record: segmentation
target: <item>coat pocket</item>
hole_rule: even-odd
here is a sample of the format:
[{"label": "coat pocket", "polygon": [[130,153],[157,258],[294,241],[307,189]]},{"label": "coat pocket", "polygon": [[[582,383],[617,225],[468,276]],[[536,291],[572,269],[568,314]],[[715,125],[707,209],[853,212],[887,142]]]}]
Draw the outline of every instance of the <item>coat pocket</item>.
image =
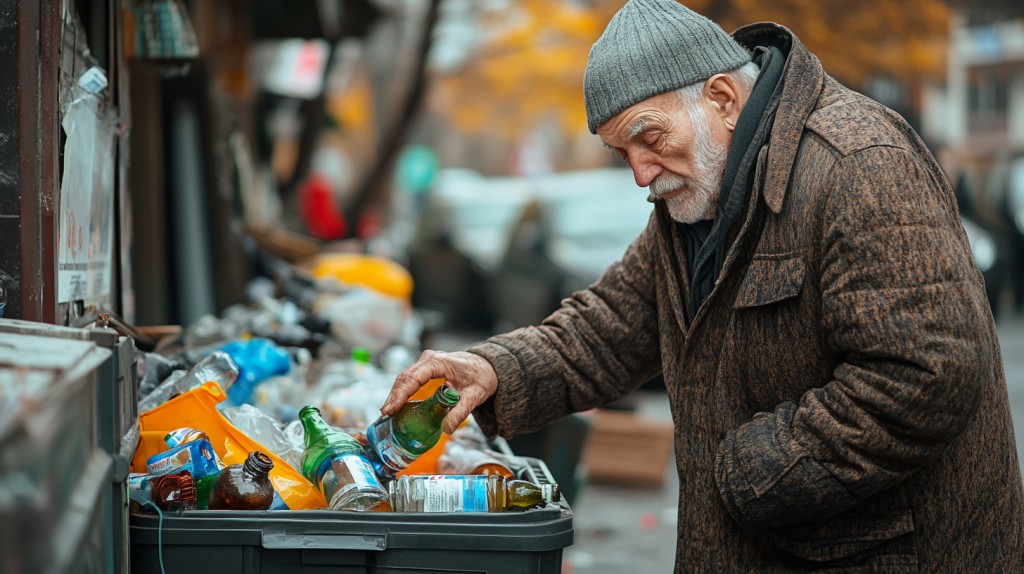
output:
[{"label": "coat pocket", "polygon": [[796,253],[784,253],[786,254],[756,255],[749,265],[734,303],[734,308],[739,309],[764,306],[798,296],[802,289],[806,273],[805,265],[802,256]]},{"label": "coat pocket", "polygon": [[914,524],[912,512],[908,511],[866,515],[862,514],[840,514],[822,523],[787,527],[775,530],[771,535],[776,546],[803,562],[813,564],[817,567],[870,567],[871,571],[899,572],[904,568],[917,568],[916,546],[914,540]]}]

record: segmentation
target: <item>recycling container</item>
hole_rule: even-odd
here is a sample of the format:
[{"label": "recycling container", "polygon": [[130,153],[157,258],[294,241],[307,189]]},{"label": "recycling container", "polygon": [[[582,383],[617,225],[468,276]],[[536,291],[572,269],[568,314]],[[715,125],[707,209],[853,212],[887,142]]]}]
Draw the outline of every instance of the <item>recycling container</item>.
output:
[{"label": "recycling container", "polygon": [[[523,512],[491,513],[365,513],[330,511],[195,511],[129,514],[125,498],[128,467],[140,437],[133,342],[106,329],[78,329],[0,319],[0,572],[88,572],[123,573],[186,572],[190,574],[273,573],[471,573],[560,574],[563,550],[573,543],[573,512],[566,502]],[[528,464],[521,478],[544,484],[555,482],[542,460],[522,457]],[[505,442],[495,445],[511,455]]]},{"label": "recycling container", "polygon": [[[177,572],[221,574],[365,573],[560,574],[563,550],[573,542],[572,512],[566,503],[520,512],[490,513],[365,513],[334,511],[185,511],[173,514],[130,514],[130,528],[132,571],[139,574],[162,571]],[[551,474],[540,459],[525,459],[529,464],[525,478],[540,483],[551,483]]]}]

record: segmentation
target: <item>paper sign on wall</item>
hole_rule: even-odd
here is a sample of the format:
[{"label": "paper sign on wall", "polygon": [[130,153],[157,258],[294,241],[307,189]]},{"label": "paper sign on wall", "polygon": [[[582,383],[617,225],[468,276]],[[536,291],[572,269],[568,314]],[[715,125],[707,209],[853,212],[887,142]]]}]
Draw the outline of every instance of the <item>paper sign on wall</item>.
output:
[{"label": "paper sign on wall", "polygon": [[69,103],[62,118],[62,125],[67,136],[64,152],[64,170],[61,184],[58,262],[57,269],[58,303],[83,300],[88,304],[101,303],[110,296],[113,270],[113,230],[116,223],[114,215],[114,126],[113,115],[101,108],[100,100],[95,95],[79,92],[79,97]]}]

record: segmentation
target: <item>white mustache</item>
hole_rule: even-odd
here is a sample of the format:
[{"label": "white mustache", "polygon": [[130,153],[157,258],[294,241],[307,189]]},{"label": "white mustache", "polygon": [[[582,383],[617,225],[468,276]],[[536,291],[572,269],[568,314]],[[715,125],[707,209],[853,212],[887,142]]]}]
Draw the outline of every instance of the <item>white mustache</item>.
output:
[{"label": "white mustache", "polygon": [[689,186],[689,181],[685,178],[676,174],[667,173],[657,177],[649,186],[649,190],[651,194],[658,198]]}]

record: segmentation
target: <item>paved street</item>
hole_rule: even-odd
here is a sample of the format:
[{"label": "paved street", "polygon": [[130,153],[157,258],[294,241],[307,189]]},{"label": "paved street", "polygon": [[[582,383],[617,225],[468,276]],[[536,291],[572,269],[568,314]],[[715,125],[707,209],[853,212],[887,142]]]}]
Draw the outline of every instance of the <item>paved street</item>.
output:
[{"label": "paved street", "polygon": [[[662,489],[640,489],[588,484],[581,491],[574,505],[576,537],[575,544],[565,551],[563,574],[620,574],[624,572],[651,574],[671,572],[674,558],[676,495],[677,481],[673,467],[666,467],[666,483]],[[1024,445],[1024,318],[1006,317],[1000,320],[999,331],[1019,453]],[[644,394],[640,409],[651,416],[669,419],[667,402],[662,395]]]}]

